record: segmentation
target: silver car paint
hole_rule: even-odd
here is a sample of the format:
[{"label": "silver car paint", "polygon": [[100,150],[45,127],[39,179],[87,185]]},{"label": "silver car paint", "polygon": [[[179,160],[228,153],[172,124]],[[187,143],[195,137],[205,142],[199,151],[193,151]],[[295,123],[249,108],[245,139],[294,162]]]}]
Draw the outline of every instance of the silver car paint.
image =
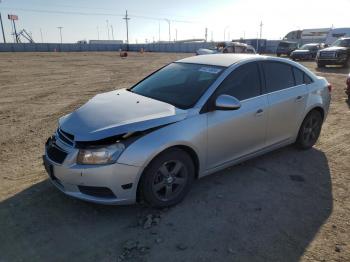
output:
[{"label": "silver car paint", "polygon": [[163,102],[132,93],[123,89],[97,95],[71,114],[60,119],[59,126],[68,133],[74,134],[76,141],[92,141],[102,139],[112,135],[117,135],[137,131],[142,131],[154,127],[182,120],[186,117],[186,111],[182,110]]},{"label": "silver car paint", "polygon": [[[250,55],[233,55],[232,63],[204,94],[192,109],[178,111],[167,104],[159,106],[158,112],[162,115],[166,112],[167,125],[143,136],[128,146],[119,158],[116,164],[101,166],[92,166],[76,165],[75,160],[78,150],[67,146],[62,147],[70,153],[65,161],[60,165],[49,160],[54,166],[55,175],[66,186],[62,189],[56,184],[66,194],[89,201],[108,204],[128,204],[136,201],[136,195],[137,185],[144,169],[156,155],[168,148],[174,146],[183,146],[193,151],[197,155],[199,167],[198,178],[207,175],[234,164],[294,142],[303,119],[312,108],[321,107],[327,116],[330,99],[330,95],[327,88],[328,82],[323,78],[318,77],[297,63],[284,59]],[[283,61],[301,69],[313,79],[314,83],[307,85],[303,85],[241,101],[242,107],[235,111],[219,111],[200,113],[200,110],[222,81],[234,70],[241,65],[253,61]],[[76,185],[103,186],[109,187],[118,198],[106,200],[89,196],[79,192]],[[113,135],[117,132],[130,132],[122,125],[118,123],[107,128],[94,126],[86,134],[77,127],[71,127],[79,133],[82,138],[87,139],[90,132],[94,133],[101,128],[106,134]],[[154,114],[149,114],[146,121],[131,121],[133,130],[143,130],[147,127],[157,125],[157,119]],[[230,59],[226,57],[231,55],[208,55],[212,56],[226,56],[219,60],[221,65],[228,65]],[[126,190],[121,189],[122,184],[133,183],[133,188]],[[188,58],[179,62],[191,63],[198,60],[198,58]],[[212,58],[205,58],[203,63],[213,64]],[[69,120],[62,118],[62,127]],[[123,111],[127,114],[127,110],[133,110],[133,106]],[[297,100],[298,96],[302,96],[302,100]],[[282,122],[273,121],[273,117]],[[144,125],[149,120],[152,124]],[[144,120],[141,113],[139,117]],[[154,101],[150,101],[151,106]]]}]

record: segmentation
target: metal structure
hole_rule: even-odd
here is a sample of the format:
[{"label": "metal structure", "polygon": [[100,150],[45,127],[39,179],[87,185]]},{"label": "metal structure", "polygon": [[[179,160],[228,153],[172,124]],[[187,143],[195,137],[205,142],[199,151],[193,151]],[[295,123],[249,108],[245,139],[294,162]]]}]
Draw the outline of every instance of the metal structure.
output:
[{"label": "metal structure", "polygon": [[21,37],[28,41],[30,43],[34,43],[34,40],[32,38],[31,34],[30,34],[24,29],[22,29],[16,36],[16,38],[18,42],[19,43],[23,43],[21,39]]}]

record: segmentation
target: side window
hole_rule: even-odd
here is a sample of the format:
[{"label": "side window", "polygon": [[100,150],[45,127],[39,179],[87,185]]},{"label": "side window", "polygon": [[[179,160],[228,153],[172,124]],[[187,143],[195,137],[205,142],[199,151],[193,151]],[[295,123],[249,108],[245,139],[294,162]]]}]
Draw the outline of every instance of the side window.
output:
[{"label": "side window", "polygon": [[295,67],[293,67],[293,71],[295,79],[295,84],[298,85],[305,84],[309,84],[313,82],[313,81],[306,73]]},{"label": "side window", "polygon": [[300,85],[304,84],[304,72],[303,72],[297,68],[295,67],[293,67],[293,71],[295,80],[295,85]]},{"label": "side window", "polygon": [[280,90],[294,86],[294,79],[292,69],[290,65],[284,63],[278,62],[264,62],[263,65],[265,76],[266,81],[266,85],[268,92],[272,92]]},{"label": "side window", "polygon": [[313,83],[313,81],[309,76],[304,73],[304,82],[305,84],[309,84]]},{"label": "side window", "polygon": [[235,97],[239,100],[243,100],[254,97],[260,95],[260,79],[258,67],[257,63],[249,63],[239,67],[232,72],[221,84],[218,88],[216,94],[217,96],[223,94],[231,95]]}]

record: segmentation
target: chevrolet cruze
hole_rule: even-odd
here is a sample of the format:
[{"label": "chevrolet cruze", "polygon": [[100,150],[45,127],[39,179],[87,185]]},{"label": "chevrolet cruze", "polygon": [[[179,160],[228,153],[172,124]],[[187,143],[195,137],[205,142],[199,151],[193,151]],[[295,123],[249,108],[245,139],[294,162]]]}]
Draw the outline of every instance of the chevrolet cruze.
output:
[{"label": "chevrolet cruze", "polygon": [[104,204],[128,204],[143,200],[156,207],[170,206],[179,203],[185,196],[195,180],[245,160],[293,143],[301,149],[311,148],[317,141],[330,104],[331,85],[323,78],[317,76],[301,65],[290,60],[256,55],[239,54],[216,54],[191,57],[174,62],[158,70],[130,88],[99,94],[75,111],[59,119],[58,128],[45,144],[44,165],[53,184],[65,194],[84,200]]}]

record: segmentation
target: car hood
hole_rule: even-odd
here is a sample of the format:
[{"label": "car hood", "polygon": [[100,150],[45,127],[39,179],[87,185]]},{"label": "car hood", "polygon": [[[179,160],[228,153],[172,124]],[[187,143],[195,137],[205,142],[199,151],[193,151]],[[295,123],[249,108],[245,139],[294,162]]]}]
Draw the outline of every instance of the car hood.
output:
[{"label": "car hood", "polygon": [[216,50],[215,50],[200,48],[202,49],[200,49],[195,52],[199,55],[212,54],[220,53]]},{"label": "car hood", "polygon": [[73,135],[75,141],[97,141],[105,138],[122,134],[145,130],[183,120],[187,114],[187,110],[182,110],[164,102],[142,96],[123,89],[97,95],[90,100],[78,109],[70,114],[59,119],[59,127],[64,131]]},{"label": "car hood", "polygon": [[324,49],[323,48],[321,52],[326,51],[334,51],[347,50],[347,48],[345,47],[339,47],[333,46],[335,47],[329,47]]},{"label": "car hood", "polygon": [[299,49],[301,50],[294,50],[293,53],[296,54],[308,54],[311,52],[308,50],[303,50]]}]

